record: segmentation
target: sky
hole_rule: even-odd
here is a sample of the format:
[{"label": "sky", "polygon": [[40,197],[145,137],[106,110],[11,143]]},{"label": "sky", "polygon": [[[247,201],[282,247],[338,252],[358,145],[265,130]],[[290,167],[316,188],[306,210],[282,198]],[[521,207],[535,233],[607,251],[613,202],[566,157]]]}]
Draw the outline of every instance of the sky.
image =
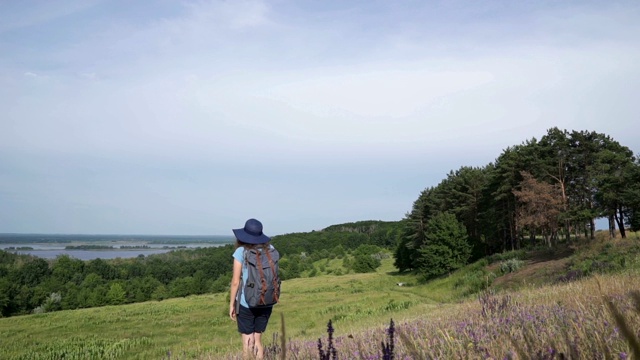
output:
[{"label": "sky", "polygon": [[318,230],[331,225],[362,220],[402,220],[423,189],[437,185],[450,171],[465,166],[484,166],[495,160],[506,148],[544,135],[549,128],[597,131],[640,153],[640,40],[640,1],[336,1],[298,0],[250,1],[0,0],[0,233],[156,234],[229,235],[249,218],[260,219],[267,235]]}]

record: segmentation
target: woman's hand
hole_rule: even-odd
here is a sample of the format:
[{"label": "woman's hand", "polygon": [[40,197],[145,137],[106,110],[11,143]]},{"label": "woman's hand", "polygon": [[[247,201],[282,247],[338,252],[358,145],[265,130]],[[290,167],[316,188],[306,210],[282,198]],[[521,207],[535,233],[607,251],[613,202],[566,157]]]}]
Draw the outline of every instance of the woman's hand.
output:
[{"label": "woman's hand", "polygon": [[230,304],[229,309],[229,314],[230,318],[234,321],[236,321],[236,319],[235,306],[232,304]]}]

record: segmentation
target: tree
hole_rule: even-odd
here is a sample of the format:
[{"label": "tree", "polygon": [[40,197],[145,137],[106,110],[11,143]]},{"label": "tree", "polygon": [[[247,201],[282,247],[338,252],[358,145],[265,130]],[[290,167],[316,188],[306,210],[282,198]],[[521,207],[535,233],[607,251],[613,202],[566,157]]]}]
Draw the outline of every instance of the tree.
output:
[{"label": "tree", "polygon": [[289,255],[291,256],[283,257],[279,262],[280,279],[285,280],[300,277],[301,271],[299,264],[300,260],[300,255]]},{"label": "tree", "polygon": [[110,284],[109,289],[107,293],[107,300],[108,304],[113,305],[119,305],[125,303],[126,299],[126,293],[123,286],[118,282],[114,282]]},{"label": "tree", "polygon": [[82,282],[85,265],[85,262],[81,260],[73,258],[67,255],[58,256],[52,266],[52,275],[55,279],[59,280],[61,284],[72,282],[78,285]]},{"label": "tree", "polygon": [[558,186],[554,186],[547,183],[537,181],[530,173],[522,171],[523,180],[520,184],[520,190],[513,190],[519,205],[517,210],[516,221],[520,234],[526,227],[534,236],[539,229],[543,235],[548,246],[551,247],[556,245],[559,216],[563,208],[563,202],[560,190]]},{"label": "tree", "polygon": [[426,240],[424,245],[419,248],[419,257],[418,261],[420,272],[428,279],[445,274],[462,267],[467,264],[470,257],[472,248],[468,241],[468,236],[464,225],[459,222],[453,214],[449,213],[439,213],[431,218],[428,222],[425,236]]},{"label": "tree", "polygon": [[450,261],[453,256],[452,250],[447,246],[439,244],[423,245],[419,250],[420,254],[419,262],[420,264],[420,273],[427,279],[434,278],[448,273],[455,267],[452,267]]},{"label": "tree", "polygon": [[628,208],[628,215],[625,220],[627,225],[629,226],[632,231],[640,231],[640,159],[636,159],[636,162],[628,170],[625,174],[625,183],[629,185],[624,190],[623,198],[626,199]]},{"label": "tree", "polygon": [[104,279],[99,275],[95,273],[89,273],[84,279],[81,285],[82,288],[93,289],[104,284]]},{"label": "tree", "polygon": [[169,292],[164,284],[161,284],[157,286],[157,287],[153,292],[151,298],[154,300],[160,301],[169,298]]},{"label": "tree", "polygon": [[[413,268],[412,255],[414,251],[410,246],[410,238],[408,234],[401,237],[395,250],[394,255],[394,266],[401,272],[409,270]],[[345,256],[344,259],[348,259]]]},{"label": "tree", "polygon": [[434,215],[445,210],[445,195],[443,189],[445,188],[447,180],[446,179],[437,186],[425,189],[414,203],[411,211],[403,222],[404,226],[403,234],[400,238],[399,245],[404,247],[404,249],[396,249],[396,255],[400,255],[403,257],[396,257],[395,261],[399,265],[398,268],[402,271],[406,269],[415,269],[419,267],[418,260],[420,257],[420,247],[426,243],[427,223]]},{"label": "tree", "polygon": [[99,258],[89,261],[86,266],[86,273],[94,273],[99,275],[102,279],[107,280],[116,280],[118,272],[115,267],[105,261],[105,260]]},{"label": "tree", "polygon": [[18,283],[30,287],[35,287],[50,274],[50,270],[47,261],[41,258],[33,258],[21,267],[16,274],[18,279]]},{"label": "tree", "polygon": [[594,175],[597,187],[595,198],[604,215],[608,217],[610,224],[610,233],[611,237],[615,237],[615,226],[617,225],[622,238],[626,238],[625,225],[626,219],[630,214],[631,209],[634,207],[634,199],[628,196],[629,190],[638,185],[632,181],[634,166],[634,159],[632,151],[609,138],[605,137],[603,140],[602,148],[596,155],[596,159],[594,167]]},{"label": "tree", "polygon": [[516,146],[505,149],[501,155],[497,159],[489,181],[489,185],[491,200],[493,210],[492,219],[495,223],[488,225],[495,227],[495,232],[503,241],[501,250],[509,249],[513,250],[520,247],[518,240],[516,228],[516,201],[513,191],[522,179],[520,172],[526,169],[523,158],[523,146]]},{"label": "tree", "polygon": [[7,279],[0,278],[0,317],[9,316],[11,312],[11,295],[13,291],[13,287],[12,286]]},{"label": "tree", "polygon": [[86,301],[87,301],[86,305],[89,307],[95,307],[107,305],[107,295],[109,288],[105,285],[100,285],[89,291]]},{"label": "tree", "polygon": [[602,211],[598,208],[596,199],[597,185],[595,176],[596,170],[597,155],[606,141],[606,135],[600,134],[595,132],[581,131],[572,131],[569,136],[570,156],[569,167],[568,171],[571,173],[571,185],[568,189],[569,198],[572,205],[572,213],[574,218],[579,223],[589,223],[588,236],[591,240],[595,238],[595,219],[602,215]]},{"label": "tree", "polygon": [[456,217],[466,228],[470,243],[480,252],[484,246],[481,234],[481,229],[480,216],[483,193],[487,183],[487,172],[486,168],[471,167],[464,166],[455,172],[450,172],[446,182],[442,182],[438,187],[442,187],[443,197],[446,201],[444,206],[439,210],[453,213]]},{"label": "tree", "polygon": [[568,135],[570,134],[565,130],[561,130],[555,127],[548,130],[546,135],[542,137],[539,146],[539,155],[538,159],[540,163],[541,174],[541,179],[545,180],[552,184],[556,184],[560,191],[562,202],[563,219],[566,241],[569,242],[571,233],[571,220],[568,213],[569,207],[569,201],[567,193],[570,182],[569,164],[571,160],[570,144]]},{"label": "tree", "polygon": [[374,272],[381,265],[381,261],[370,254],[359,253],[354,256],[354,260],[351,264],[351,268],[357,273],[363,273]]},{"label": "tree", "polygon": [[172,297],[185,297],[191,294],[195,294],[194,283],[194,278],[190,276],[187,277],[179,278],[173,280],[169,285],[169,292]]}]

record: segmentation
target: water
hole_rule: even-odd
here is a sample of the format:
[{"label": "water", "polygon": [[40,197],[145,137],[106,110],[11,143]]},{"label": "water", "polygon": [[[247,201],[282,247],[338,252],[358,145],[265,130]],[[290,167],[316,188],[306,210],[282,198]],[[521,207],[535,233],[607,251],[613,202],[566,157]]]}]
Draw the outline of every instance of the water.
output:
[{"label": "water", "polygon": [[[163,253],[179,249],[192,249],[200,247],[217,247],[232,243],[235,238],[228,236],[184,236],[180,235],[172,236],[134,235],[73,235],[23,234],[0,234],[0,249],[21,254],[28,254],[47,259],[54,259],[61,255],[67,255],[82,260],[126,258],[133,258],[141,255],[145,256]],[[65,249],[66,246],[78,246],[81,245],[96,245],[113,247],[111,249]],[[21,247],[30,247],[34,250],[11,250],[7,248],[19,248]],[[146,248],[125,249],[121,247],[144,246]]]},{"label": "water", "polygon": [[15,252],[19,254],[28,254],[47,259],[54,259],[61,255],[65,255],[82,260],[104,259],[127,258],[132,258],[141,255],[145,256],[169,252],[169,249],[164,249],[162,250],[143,250],[139,251],[127,250],[32,250],[20,250]]}]

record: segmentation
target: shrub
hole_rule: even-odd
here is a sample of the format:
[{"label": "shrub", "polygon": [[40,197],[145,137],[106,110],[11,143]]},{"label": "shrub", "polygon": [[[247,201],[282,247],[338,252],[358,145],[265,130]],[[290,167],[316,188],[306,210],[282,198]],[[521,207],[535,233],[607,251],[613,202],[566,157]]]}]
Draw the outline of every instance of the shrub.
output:
[{"label": "shrub", "polygon": [[468,273],[463,276],[457,280],[454,284],[454,288],[458,289],[462,289],[462,295],[464,296],[474,294],[482,291],[487,289],[492,283],[496,276],[493,272],[490,272],[483,269],[478,269]]},{"label": "shrub", "polygon": [[510,273],[515,272],[524,266],[524,262],[523,261],[516,258],[514,258],[501,262],[500,266],[500,270],[502,274],[506,274]]},{"label": "shrub", "polygon": [[371,255],[367,255],[359,254],[356,255],[352,264],[352,269],[357,273],[364,273],[373,272],[381,265],[381,261],[377,259]]},{"label": "shrub", "polygon": [[506,261],[511,259],[515,259],[522,260],[526,259],[526,250],[522,249],[520,250],[516,250],[499,253],[498,253],[491,255],[487,258],[490,264],[501,261]]},{"label": "shrub", "polygon": [[43,313],[52,311],[56,311],[61,309],[61,305],[60,305],[62,298],[61,294],[54,292],[49,295],[41,305],[33,309],[33,313],[37,314],[39,313]]}]

